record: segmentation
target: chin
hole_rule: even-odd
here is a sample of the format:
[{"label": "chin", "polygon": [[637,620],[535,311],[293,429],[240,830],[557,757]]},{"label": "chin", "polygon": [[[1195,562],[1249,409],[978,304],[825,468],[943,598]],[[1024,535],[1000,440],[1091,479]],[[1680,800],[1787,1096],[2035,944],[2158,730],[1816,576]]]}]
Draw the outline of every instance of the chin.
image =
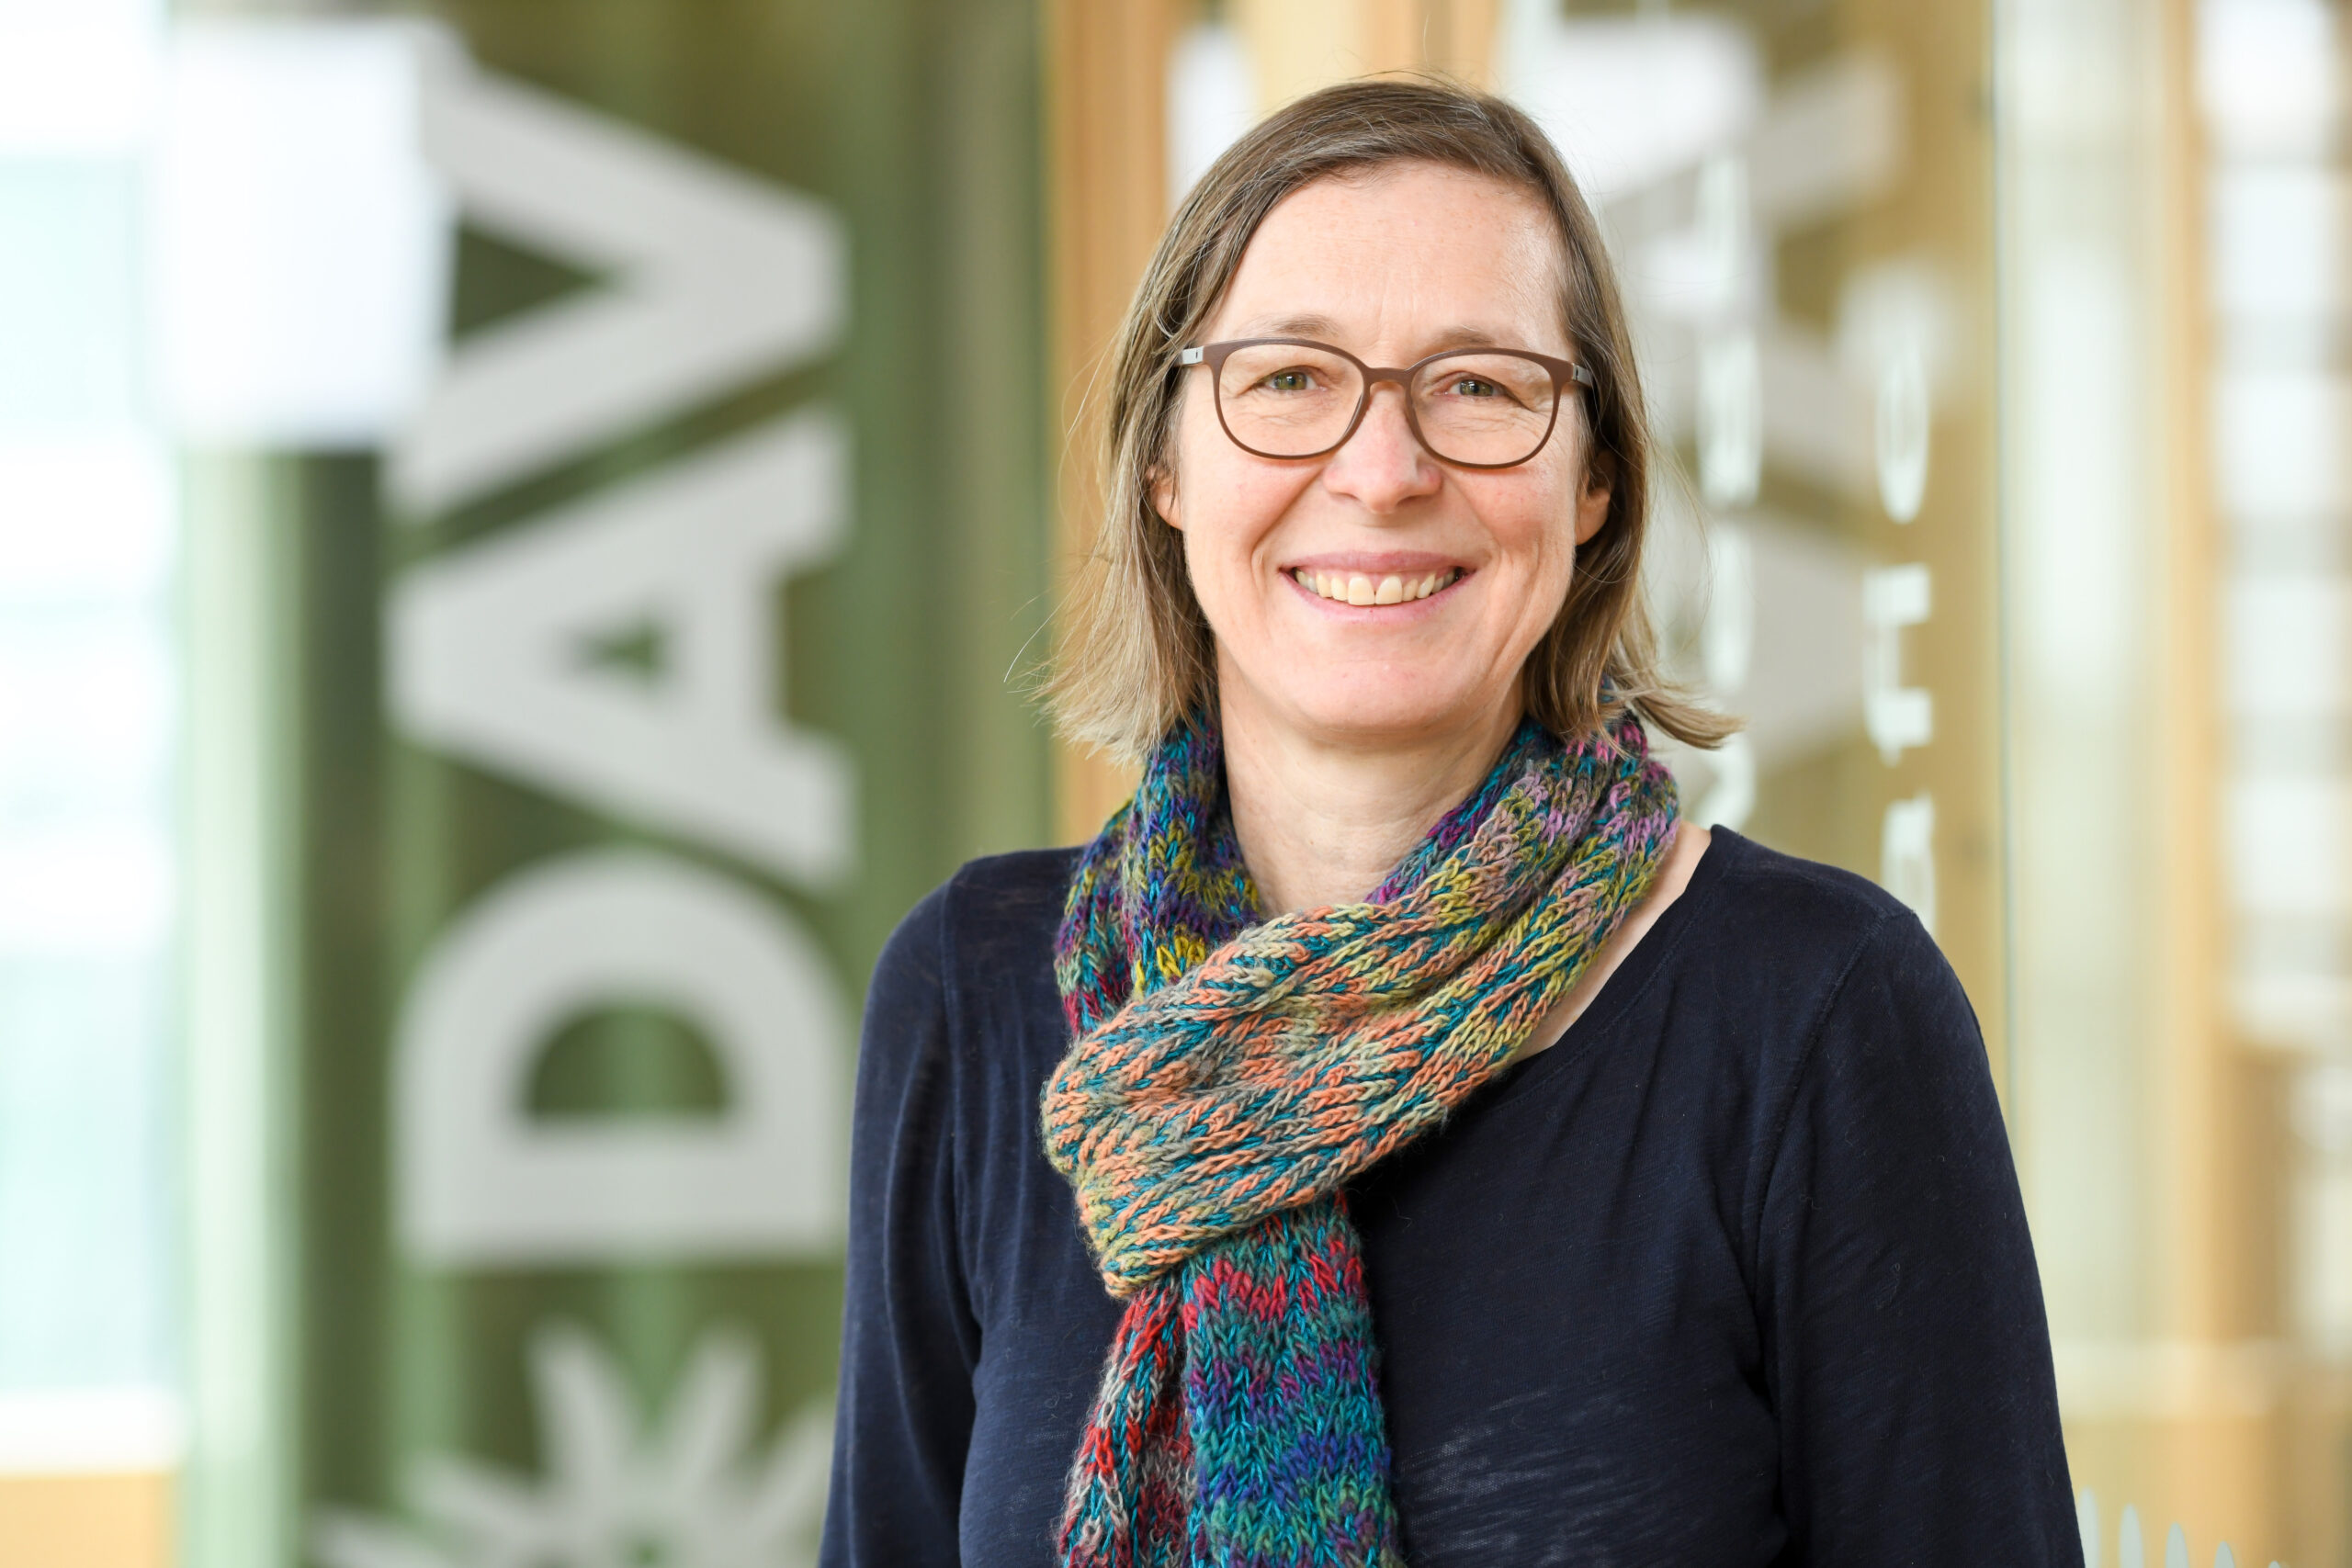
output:
[{"label": "chin", "polygon": [[1293,719],[1302,732],[1331,744],[1376,746],[1385,743],[1411,743],[1448,730],[1475,727],[1494,705],[1487,694],[1432,691],[1417,682],[1398,689],[1368,691],[1354,682],[1332,690],[1299,693],[1291,705]]}]

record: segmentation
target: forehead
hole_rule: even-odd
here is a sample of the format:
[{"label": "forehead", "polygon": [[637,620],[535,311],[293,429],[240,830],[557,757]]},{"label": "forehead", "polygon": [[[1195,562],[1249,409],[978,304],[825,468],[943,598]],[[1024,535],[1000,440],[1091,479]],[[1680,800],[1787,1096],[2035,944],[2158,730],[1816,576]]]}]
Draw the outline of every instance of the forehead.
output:
[{"label": "forehead", "polygon": [[1268,214],[1250,241],[1215,318],[1218,336],[1270,332],[1284,321],[1320,319],[1352,336],[1370,336],[1402,350],[1409,340],[1460,333],[1517,339],[1521,346],[1564,350],[1562,242],[1551,214],[1535,194],[1516,184],[1451,166],[1415,162],[1317,180],[1290,194]]}]

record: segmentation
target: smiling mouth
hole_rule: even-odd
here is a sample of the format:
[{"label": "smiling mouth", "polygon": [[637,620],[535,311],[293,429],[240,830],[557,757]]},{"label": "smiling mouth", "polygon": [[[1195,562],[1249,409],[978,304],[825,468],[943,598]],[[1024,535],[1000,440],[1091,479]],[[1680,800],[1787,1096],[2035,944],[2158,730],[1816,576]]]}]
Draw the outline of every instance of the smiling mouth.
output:
[{"label": "smiling mouth", "polygon": [[1382,606],[1408,603],[1426,598],[1452,585],[1464,574],[1459,568],[1449,568],[1434,572],[1412,576],[1391,574],[1376,577],[1363,573],[1329,572],[1294,568],[1288,574],[1304,588],[1321,598],[1355,606]]}]

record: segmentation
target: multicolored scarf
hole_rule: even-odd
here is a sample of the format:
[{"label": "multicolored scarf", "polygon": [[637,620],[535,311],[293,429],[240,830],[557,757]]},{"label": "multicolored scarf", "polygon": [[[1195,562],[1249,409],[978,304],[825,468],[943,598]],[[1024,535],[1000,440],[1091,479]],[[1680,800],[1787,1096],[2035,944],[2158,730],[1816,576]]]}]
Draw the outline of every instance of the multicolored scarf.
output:
[{"label": "multicolored scarf", "polygon": [[1175,730],[1149,761],[1135,795],[1081,856],[1057,940],[1057,976],[1076,1041],[1043,1096],[1046,1151],[1076,1191],[1080,1218],[1107,1287],[1127,1303],[1069,1483],[1059,1556],[1068,1568],[1288,1568],[1398,1563],[1385,1427],[1360,1250],[1341,1190],[1369,1166],[1432,1129],[1511,1058],[1645,892],[1675,831],[1677,792],[1631,718],[1572,745],[1524,723],[1479,790],[1442,819],[1366,901],[1263,919],[1226,809],[1220,743],[1213,725],[1197,719]]}]

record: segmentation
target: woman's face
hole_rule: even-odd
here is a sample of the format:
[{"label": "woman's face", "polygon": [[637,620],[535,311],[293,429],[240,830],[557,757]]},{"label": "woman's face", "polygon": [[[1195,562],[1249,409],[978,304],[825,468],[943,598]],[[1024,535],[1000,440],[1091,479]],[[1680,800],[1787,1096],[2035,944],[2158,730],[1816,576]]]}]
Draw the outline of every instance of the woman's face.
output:
[{"label": "woman's face", "polygon": [[[1437,461],[1412,436],[1399,387],[1380,383],[1356,432],[1337,450],[1316,459],[1276,460],[1244,452],[1220,428],[1207,368],[1186,370],[1167,470],[1153,486],[1159,515],[1182,531],[1191,580],[1216,639],[1226,716],[1274,723],[1317,744],[1379,748],[1487,728],[1518,713],[1520,669],[1565,602],[1576,548],[1606,520],[1608,489],[1586,469],[1581,400],[1570,395],[1550,438],[1530,461],[1498,471],[1461,469]],[[1405,366],[1442,349],[1487,345],[1574,357],[1561,321],[1559,239],[1544,207],[1521,188],[1442,165],[1411,163],[1314,183],[1287,197],[1261,223],[1201,343],[1276,335],[1325,341],[1374,366]],[[1350,604],[1346,583],[1362,576],[1375,592],[1392,576],[1408,598],[1389,604]]]}]

